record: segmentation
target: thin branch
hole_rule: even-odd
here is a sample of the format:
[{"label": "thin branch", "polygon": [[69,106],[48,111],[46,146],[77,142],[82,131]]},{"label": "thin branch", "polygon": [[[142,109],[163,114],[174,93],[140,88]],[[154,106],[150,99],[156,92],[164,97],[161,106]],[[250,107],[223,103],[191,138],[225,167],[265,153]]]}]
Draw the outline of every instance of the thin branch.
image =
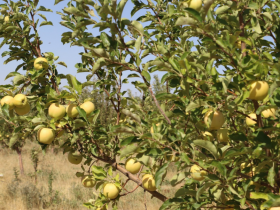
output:
[{"label": "thin branch", "polygon": [[240,114],[256,122],[257,122],[257,119],[254,119],[248,115],[236,110],[235,111],[235,112]]},{"label": "thin branch", "polygon": [[150,91],[152,98],[153,98],[156,105],[160,112],[164,117],[168,123],[169,124],[171,124],[171,122],[169,118],[167,117],[165,113],[160,106],[152,90],[151,86],[150,85],[149,90]]}]

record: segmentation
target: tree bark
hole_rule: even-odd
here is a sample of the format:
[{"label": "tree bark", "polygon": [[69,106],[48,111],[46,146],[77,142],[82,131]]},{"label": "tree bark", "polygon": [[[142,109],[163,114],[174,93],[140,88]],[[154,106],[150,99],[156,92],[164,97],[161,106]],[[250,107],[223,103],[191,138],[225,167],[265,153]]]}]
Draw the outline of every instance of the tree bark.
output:
[{"label": "tree bark", "polygon": [[[92,155],[96,158],[111,165],[113,167],[126,176],[131,180],[143,188],[142,184],[142,180],[135,175],[134,175],[129,172],[124,168],[117,164],[117,162],[111,159],[106,160]],[[163,202],[165,202],[168,198],[162,194],[156,191],[151,191],[145,190]]]},{"label": "tree bark", "polygon": [[20,171],[22,176],[24,174],[24,170],[22,158],[22,154],[21,151],[22,153],[21,149],[17,148],[16,150],[18,155],[19,161]]}]

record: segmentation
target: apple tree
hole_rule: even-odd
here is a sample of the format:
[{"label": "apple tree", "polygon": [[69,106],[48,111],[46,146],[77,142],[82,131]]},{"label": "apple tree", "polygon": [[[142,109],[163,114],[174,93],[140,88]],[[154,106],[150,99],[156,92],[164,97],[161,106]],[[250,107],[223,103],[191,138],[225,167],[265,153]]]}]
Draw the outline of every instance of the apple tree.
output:
[{"label": "apple tree", "polygon": [[[124,18],[123,13],[127,11],[127,0],[116,1],[112,0],[69,0],[66,7],[59,12],[62,20],[60,24],[68,29],[61,37],[62,43],[80,47],[81,62],[76,64],[77,72],[87,72],[86,82],[82,83],[73,76],[60,71],[66,64],[58,60],[58,56],[50,52],[44,52],[38,29],[45,25],[52,25],[41,12],[52,12],[43,6],[38,6],[39,0],[9,1],[1,5],[0,34],[3,40],[0,46],[9,45],[9,50],[1,54],[8,57],[5,63],[19,59],[22,63],[6,77],[13,77],[13,84],[0,86],[3,96],[1,101],[3,117],[1,122],[8,127],[12,137],[20,142],[20,134],[36,132],[38,141],[44,149],[51,144],[58,144],[58,138],[63,131],[67,138],[62,147],[72,164],[81,164],[81,170],[76,175],[82,178],[82,184],[87,187],[94,187],[100,192],[97,197],[83,205],[95,209],[107,209],[110,203],[115,210],[120,199],[140,187],[163,202],[161,209],[275,209],[280,206],[279,137],[279,116],[277,108],[280,104],[279,78],[280,22],[280,1],[254,0],[231,0],[146,1],[132,0],[134,6],[130,12],[132,19]],[[102,124],[99,118],[100,110],[95,108],[93,95],[82,101],[79,96],[87,86],[94,86],[98,94],[105,94],[115,117]],[[170,164],[175,164],[177,171],[170,183],[178,191],[169,198],[160,191]],[[155,94],[152,87],[152,74],[162,72],[161,83],[166,85],[168,91]],[[13,101],[19,93],[26,93],[33,114],[16,111],[26,105],[17,104]],[[123,86],[126,82],[132,84],[142,95],[141,101],[129,96]],[[126,191],[125,186],[128,181],[136,182],[137,187],[131,191]],[[60,92],[61,80],[65,79],[69,83]],[[105,167],[96,166],[95,161],[105,162]],[[144,15],[136,19],[134,15],[141,10]],[[120,182],[120,176],[126,177],[126,183]],[[99,29],[99,33],[93,32],[92,27]],[[127,160],[125,164],[121,164],[122,158]],[[64,0],[55,0],[56,5]],[[14,99],[10,101],[5,96],[10,96]],[[19,73],[20,68],[25,74]]]}]

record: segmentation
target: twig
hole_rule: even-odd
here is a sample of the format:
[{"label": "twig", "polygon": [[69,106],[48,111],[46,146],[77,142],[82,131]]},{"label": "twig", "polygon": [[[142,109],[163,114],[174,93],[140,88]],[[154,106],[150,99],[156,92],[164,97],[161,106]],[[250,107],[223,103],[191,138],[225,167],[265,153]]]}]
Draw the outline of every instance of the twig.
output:
[{"label": "twig", "polygon": [[171,124],[171,122],[169,118],[167,117],[165,113],[160,106],[152,90],[151,86],[150,85],[149,90],[150,91],[152,98],[153,98],[156,105],[160,112],[164,117],[168,123],[169,124]]}]

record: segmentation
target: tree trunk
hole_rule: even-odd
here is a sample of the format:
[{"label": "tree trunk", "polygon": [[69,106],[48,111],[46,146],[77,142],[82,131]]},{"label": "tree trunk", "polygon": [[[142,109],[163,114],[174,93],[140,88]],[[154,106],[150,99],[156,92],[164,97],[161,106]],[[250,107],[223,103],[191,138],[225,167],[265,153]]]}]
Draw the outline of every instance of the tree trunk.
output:
[{"label": "tree trunk", "polygon": [[22,153],[20,152],[22,152],[20,148],[17,148],[16,150],[18,155],[19,161],[20,171],[22,176],[24,174],[24,170],[22,158]]}]

